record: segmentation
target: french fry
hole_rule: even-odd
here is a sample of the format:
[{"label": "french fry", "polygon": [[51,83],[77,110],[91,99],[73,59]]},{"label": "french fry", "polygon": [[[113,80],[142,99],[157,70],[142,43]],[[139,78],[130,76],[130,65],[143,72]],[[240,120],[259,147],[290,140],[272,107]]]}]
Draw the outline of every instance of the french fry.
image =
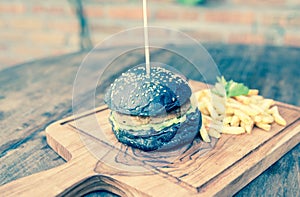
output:
[{"label": "french fry", "polygon": [[226,104],[231,104],[229,103],[234,104],[235,104],[239,105],[240,103],[236,100],[233,98],[227,98],[227,100]]},{"label": "french fry", "polygon": [[223,120],[223,125],[227,125],[228,124],[229,125],[232,119],[232,116],[226,116]]},{"label": "french fry", "polygon": [[233,126],[238,127],[240,123],[240,120],[238,116],[234,115],[231,120],[230,125]]},{"label": "french fry", "polygon": [[227,116],[233,115],[234,113],[234,109],[230,107],[226,107],[225,114]]},{"label": "french fry", "polygon": [[224,114],[220,114],[214,119],[217,121],[222,122],[225,116]]},{"label": "french fry", "polygon": [[270,131],[271,127],[271,126],[272,125],[268,124],[265,123],[260,122],[256,123],[256,126],[266,131]]},{"label": "french fry", "polygon": [[250,104],[251,100],[250,97],[245,96],[241,95],[242,96],[235,96],[234,98],[238,101],[242,103],[247,105]]},{"label": "french fry", "polygon": [[209,136],[217,138],[221,137],[220,133],[235,134],[241,134],[246,133],[250,134],[255,126],[262,129],[266,131],[271,131],[271,124],[275,122],[280,125],[285,126],[286,122],[283,118],[279,113],[277,106],[273,106],[275,103],[275,101],[271,99],[266,99],[259,95],[258,96],[259,91],[255,89],[250,89],[248,95],[243,95],[229,98],[223,97],[207,90],[203,91],[197,94],[198,98],[197,99],[200,104],[198,104],[198,108],[202,113],[203,121],[203,125],[204,131],[199,130],[202,137],[202,134],[206,141],[210,140]]},{"label": "french fry", "polygon": [[209,142],[207,143],[211,142],[210,138],[206,129],[203,123],[200,130],[200,134],[204,142]]},{"label": "french fry", "polygon": [[212,128],[211,127],[208,131],[208,134],[212,137],[217,138],[217,139],[221,137],[220,131],[219,133],[217,130],[216,130]]},{"label": "french fry", "polygon": [[249,123],[251,124],[246,124],[244,128],[245,128],[246,132],[249,134],[251,134],[252,131],[254,126],[254,122]]},{"label": "french fry", "polygon": [[216,94],[212,93],[211,94],[211,98],[212,102],[221,103],[225,104],[226,100],[226,97],[222,97]]},{"label": "french fry", "polygon": [[215,109],[218,114],[224,114],[225,112],[225,103],[222,103],[215,101],[213,102],[214,106]]},{"label": "french fry", "polygon": [[265,98],[263,96],[259,95],[252,95],[250,98],[252,103],[256,103],[263,100]]},{"label": "french fry", "polygon": [[202,121],[205,126],[209,126],[210,125],[210,121],[207,119],[205,119],[202,115]]},{"label": "french fry", "polygon": [[259,94],[259,90],[255,89],[250,89],[248,93],[248,96],[258,95]]},{"label": "french fry", "polygon": [[236,134],[241,134],[245,133],[245,129],[241,127],[223,127],[222,132],[222,133],[227,134],[233,134],[238,135]]},{"label": "french fry", "polygon": [[240,104],[235,102],[227,102],[226,104],[226,108],[231,108],[236,109],[234,108],[239,108]]},{"label": "french fry", "polygon": [[270,115],[266,113],[264,113],[262,119],[261,123],[262,122],[263,123],[270,124],[274,122],[274,120],[273,116]]},{"label": "french fry", "polygon": [[250,116],[255,116],[259,114],[261,112],[259,111],[254,109],[249,106],[241,105],[240,110],[242,111],[246,114]]},{"label": "french fry", "polygon": [[211,125],[222,126],[223,124],[221,120],[214,119],[213,121],[212,119]]},{"label": "french fry", "polygon": [[200,96],[202,92],[203,91],[198,91],[193,93],[192,92],[192,96],[198,100],[196,101],[201,100],[201,96]]},{"label": "french fry", "polygon": [[276,123],[280,124],[278,125],[286,126],[287,123],[286,122],[279,113],[278,108],[279,107],[275,106],[273,107],[268,111],[273,115],[273,116]]},{"label": "french fry", "polygon": [[224,123],[222,128],[225,127],[231,127],[229,123],[225,124]]},{"label": "french fry", "polygon": [[236,110],[238,109],[234,110],[234,114],[243,122],[247,125],[251,124],[252,120],[250,117],[251,116],[249,116],[245,113],[240,110]]},{"label": "french fry", "polygon": [[201,101],[203,97],[204,98],[207,97],[207,96],[209,92],[209,90],[208,89],[204,89],[204,90],[199,91],[195,93],[194,93],[196,98],[197,98],[198,101]]},{"label": "french fry", "polygon": [[211,103],[206,103],[207,105],[207,109],[211,117],[214,119],[218,117],[218,114],[214,108]]},{"label": "french fry", "polygon": [[[223,126],[222,122],[216,121],[212,122],[209,126],[209,129],[207,130],[214,130],[219,133],[221,132]],[[212,137],[214,137],[213,135]],[[213,134],[214,136],[214,133]]]},{"label": "french fry", "polygon": [[246,124],[245,123],[241,121],[240,123],[240,127],[241,127],[245,129]]},{"label": "french fry", "polygon": [[202,114],[202,120],[203,120],[208,123],[212,122],[213,119],[209,116],[207,115]]},{"label": "french fry", "polygon": [[208,115],[209,115],[209,111],[208,111],[206,106],[204,102],[198,102],[198,108],[203,114]]},{"label": "french fry", "polygon": [[256,115],[255,116],[259,114],[264,112],[265,111],[258,106],[258,105],[251,103],[249,104],[249,108],[250,108],[256,112]]},{"label": "french fry", "polygon": [[253,119],[255,123],[262,122],[262,118],[264,118],[260,115],[256,115],[258,116],[253,117]]},{"label": "french fry", "polygon": [[215,87],[216,91],[221,94],[221,96],[225,97],[226,91],[224,87],[225,86],[223,86],[220,84],[216,84]]},{"label": "french fry", "polygon": [[271,106],[275,104],[275,101],[271,99],[263,99],[260,106],[264,111],[268,110]]},{"label": "french fry", "polygon": [[251,123],[247,124],[245,122],[241,121],[240,124],[241,127],[249,134],[251,134],[254,124],[253,120]]},{"label": "french fry", "polygon": [[250,116],[255,116],[259,114],[262,110],[258,110],[257,108],[253,108],[248,105],[242,104],[243,103],[228,102],[226,105],[227,108],[239,109],[240,110],[244,112],[244,113],[249,115]]}]

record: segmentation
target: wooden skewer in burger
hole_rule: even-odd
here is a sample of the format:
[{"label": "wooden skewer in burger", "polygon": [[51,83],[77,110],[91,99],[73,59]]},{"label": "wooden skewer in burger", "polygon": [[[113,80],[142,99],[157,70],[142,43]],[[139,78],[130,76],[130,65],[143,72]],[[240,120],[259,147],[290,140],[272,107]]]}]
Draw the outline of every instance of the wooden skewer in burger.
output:
[{"label": "wooden skewer in burger", "polygon": [[196,105],[192,103],[190,98],[192,93],[187,81],[180,75],[161,67],[150,67],[148,39],[146,5],[146,0],[143,1],[144,21],[145,53],[146,67],[142,66],[135,67],[124,73],[112,83],[105,96],[105,102],[111,110],[109,121],[112,125],[112,129],[117,139],[124,144],[146,151],[157,150],[157,149],[162,151],[179,148],[192,142],[200,129],[202,121],[201,114]]}]

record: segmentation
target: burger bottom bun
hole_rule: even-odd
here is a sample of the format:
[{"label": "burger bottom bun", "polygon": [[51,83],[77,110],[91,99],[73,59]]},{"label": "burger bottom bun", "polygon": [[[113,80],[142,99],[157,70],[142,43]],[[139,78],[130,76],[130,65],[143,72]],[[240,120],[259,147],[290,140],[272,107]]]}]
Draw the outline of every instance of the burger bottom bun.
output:
[{"label": "burger bottom bun", "polygon": [[[174,124],[159,131],[155,133],[155,135],[144,136],[140,136],[132,135],[132,131],[119,128],[116,130],[113,122],[111,122],[113,131],[117,139],[122,143],[145,151],[151,151],[155,150],[160,151],[166,151],[173,150],[181,148],[185,145],[191,144],[193,140],[199,131],[202,123],[201,112],[197,109],[193,112],[187,114],[185,121],[180,123]],[[141,133],[144,133],[148,131],[141,130]],[[134,132],[139,132],[138,130]]]}]

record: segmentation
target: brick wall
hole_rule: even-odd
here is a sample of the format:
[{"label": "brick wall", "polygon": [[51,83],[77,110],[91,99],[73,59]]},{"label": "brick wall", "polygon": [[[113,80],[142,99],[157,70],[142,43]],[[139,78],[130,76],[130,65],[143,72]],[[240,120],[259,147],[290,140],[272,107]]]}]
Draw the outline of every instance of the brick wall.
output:
[{"label": "brick wall", "polygon": [[68,2],[63,0],[49,1],[50,2],[34,0],[23,1],[11,0],[1,0],[0,5],[0,68],[9,65],[31,60],[36,58],[65,53],[78,50],[78,38],[77,34],[78,30],[78,25],[77,20]]},{"label": "brick wall", "polygon": [[[174,0],[148,0],[149,12],[149,25],[157,26],[164,26],[183,31],[202,42],[243,43],[250,44],[288,46],[300,47],[300,0],[207,0],[206,4],[192,7],[179,4]],[[66,53],[81,50],[80,27],[74,5],[75,0],[56,0],[50,1],[28,0],[1,0],[0,5],[0,68],[38,58]],[[131,27],[142,26],[141,0],[82,0],[85,17],[91,40],[93,44],[98,43],[108,36]]]}]

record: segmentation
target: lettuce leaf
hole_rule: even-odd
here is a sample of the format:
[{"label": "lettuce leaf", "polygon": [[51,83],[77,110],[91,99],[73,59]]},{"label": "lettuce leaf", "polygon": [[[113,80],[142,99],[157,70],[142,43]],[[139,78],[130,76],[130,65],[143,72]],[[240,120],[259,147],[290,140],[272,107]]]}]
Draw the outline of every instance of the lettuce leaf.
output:
[{"label": "lettuce leaf", "polygon": [[[220,84],[223,86],[226,92],[226,95],[228,98],[231,97],[243,95],[247,95],[249,91],[249,88],[242,83],[238,83],[232,80],[228,81],[227,82],[223,75],[220,79],[220,77],[217,77],[218,83],[215,85],[217,86],[217,84]],[[223,95],[219,92],[216,92],[216,89],[217,88],[213,91],[222,96]]]}]

